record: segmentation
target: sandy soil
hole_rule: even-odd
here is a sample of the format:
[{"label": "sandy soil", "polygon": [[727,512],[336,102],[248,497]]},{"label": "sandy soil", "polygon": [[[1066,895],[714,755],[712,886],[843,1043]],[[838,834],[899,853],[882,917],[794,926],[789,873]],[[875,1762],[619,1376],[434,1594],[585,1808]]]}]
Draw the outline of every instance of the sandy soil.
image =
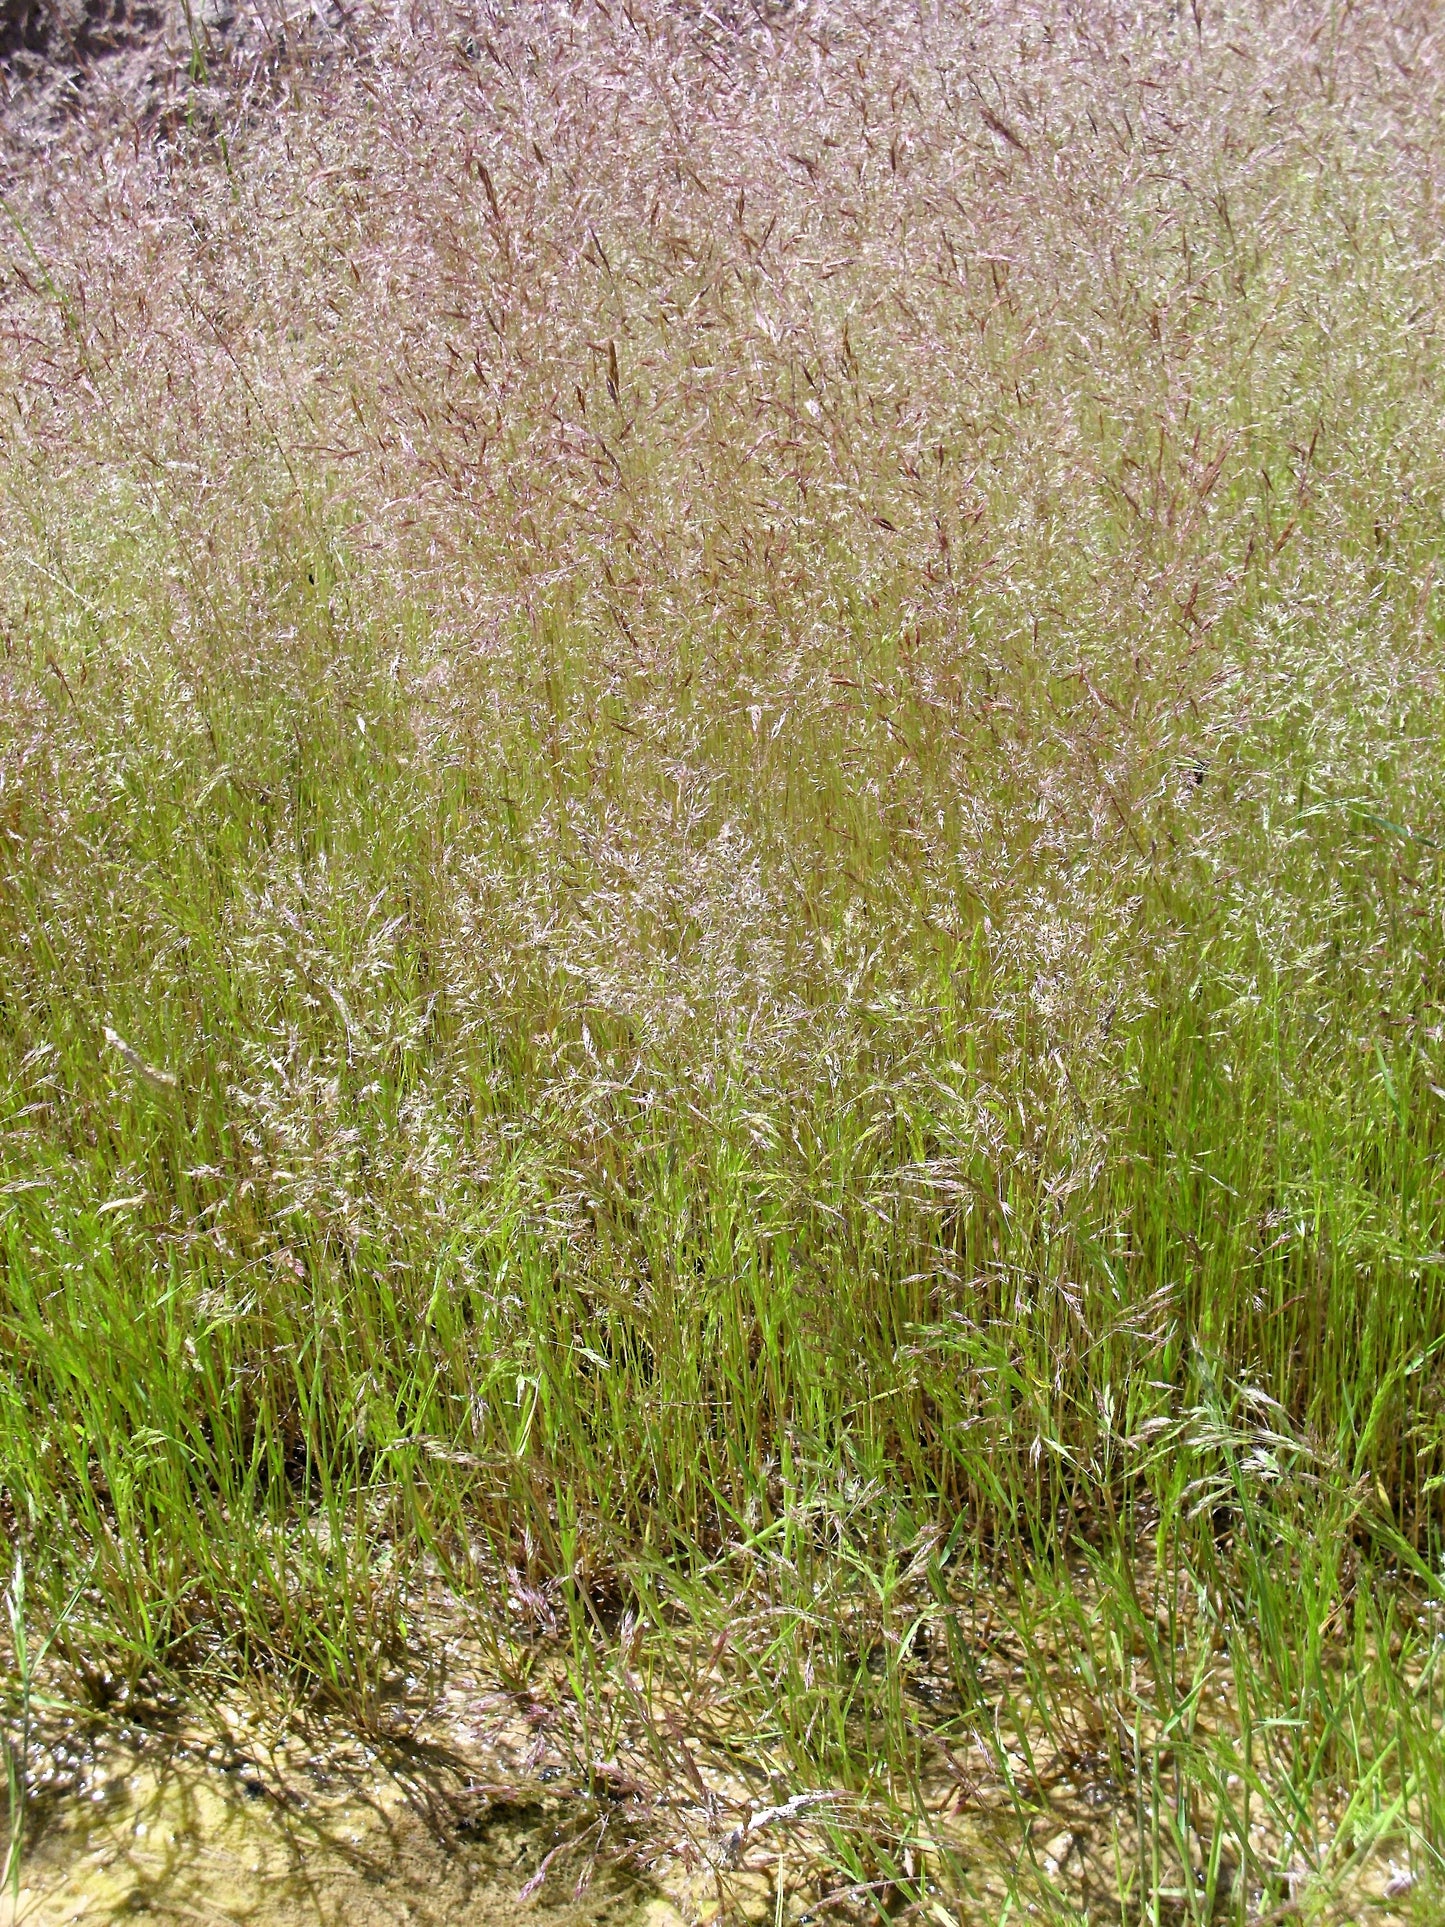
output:
[{"label": "sandy soil", "polygon": [[154,1744],[106,1748],[62,1799],[37,1803],[18,1895],[0,1901],[3,1927],[112,1922],[142,1914],[157,1921],[372,1926],[512,1922],[523,1911],[539,1923],[607,1923],[609,1927],[665,1927],[679,1917],[662,1898],[602,1867],[579,1895],[586,1858],[562,1855],[531,1894],[525,1892],[559,1835],[560,1805],[540,1796],[532,1804],[480,1798],[467,1819],[428,1805],[423,1787],[385,1769],[361,1792],[349,1773],[340,1785],[323,1763],[276,1774],[274,1761]]}]

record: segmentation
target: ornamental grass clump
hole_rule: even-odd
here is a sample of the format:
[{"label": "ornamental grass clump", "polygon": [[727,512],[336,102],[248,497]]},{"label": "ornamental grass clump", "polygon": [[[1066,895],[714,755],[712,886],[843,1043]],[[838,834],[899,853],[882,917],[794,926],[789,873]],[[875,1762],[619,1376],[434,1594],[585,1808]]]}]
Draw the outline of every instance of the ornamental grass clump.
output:
[{"label": "ornamental grass clump", "polygon": [[776,1915],[831,1904],[963,1918],[1250,1919],[1376,1903],[1428,1919],[1445,1837],[1439,1625],[1445,1472],[1445,843],[1441,212],[1445,54],[1433,8],[1408,4],[707,9],[592,4],[356,15],[343,50],[295,22],[249,65],[215,52],[196,111],[158,126],[81,116],[11,163],[0,274],[0,1524],[76,1691],[113,1702],[146,1681],[279,1680],[369,1723],[465,1622],[599,1798],[625,1768],[634,1854],[771,1884]]}]

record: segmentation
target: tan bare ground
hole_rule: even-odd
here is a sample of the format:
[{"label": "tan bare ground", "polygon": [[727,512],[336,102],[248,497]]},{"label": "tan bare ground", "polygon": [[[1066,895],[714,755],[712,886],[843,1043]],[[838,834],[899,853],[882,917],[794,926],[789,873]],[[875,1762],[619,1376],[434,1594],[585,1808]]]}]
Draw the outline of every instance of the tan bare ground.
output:
[{"label": "tan bare ground", "polygon": [[585,1922],[617,1927],[664,1927],[679,1917],[665,1898],[576,1852],[543,1866],[566,1830],[565,1802],[539,1793],[510,1800],[478,1792],[469,1808],[430,1799],[422,1779],[379,1762],[363,1781],[353,1760],[339,1773],[333,1758],[305,1759],[154,1739],[144,1744],[111,1744],[92,1754],[61,1797],[37,1804],[18,1892],[0,1899],[3,1927],[61,1927],[61,1922],[109,1923],[144,1916],[162,1922],[246,1923],[250,1926],[391,1927],[391,1923],[495,1923],[526,1916],[542,1927]]}]

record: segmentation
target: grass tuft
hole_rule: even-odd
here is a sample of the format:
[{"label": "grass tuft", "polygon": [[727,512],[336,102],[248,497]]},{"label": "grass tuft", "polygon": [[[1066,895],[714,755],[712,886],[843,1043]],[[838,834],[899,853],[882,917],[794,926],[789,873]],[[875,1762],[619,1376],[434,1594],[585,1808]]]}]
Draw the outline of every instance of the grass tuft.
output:
[{"label": "grass tuft", "polygon": [[1445,1008],[1440,187],[1445,51],[1428,7],[1275,5],[711,12],[639,3],[357,21],[365,56],[339,63],[297,38],[248,75],[207,68],[225,111],[148,140],[79,121],[14,186],[0,248],[0,1522],[54,1654],[99,1704],[162,1676],[279,1678],[376,1723],[399,1672],[433,1650],[438,1585],[518,1692],[548,1706],[594,1794],[631,1775],[639,1853],[771,1883],[775,1909],[1198,1922],[1437,1902],[1445,1833],[1440,1608],[1445,1516]]}]

